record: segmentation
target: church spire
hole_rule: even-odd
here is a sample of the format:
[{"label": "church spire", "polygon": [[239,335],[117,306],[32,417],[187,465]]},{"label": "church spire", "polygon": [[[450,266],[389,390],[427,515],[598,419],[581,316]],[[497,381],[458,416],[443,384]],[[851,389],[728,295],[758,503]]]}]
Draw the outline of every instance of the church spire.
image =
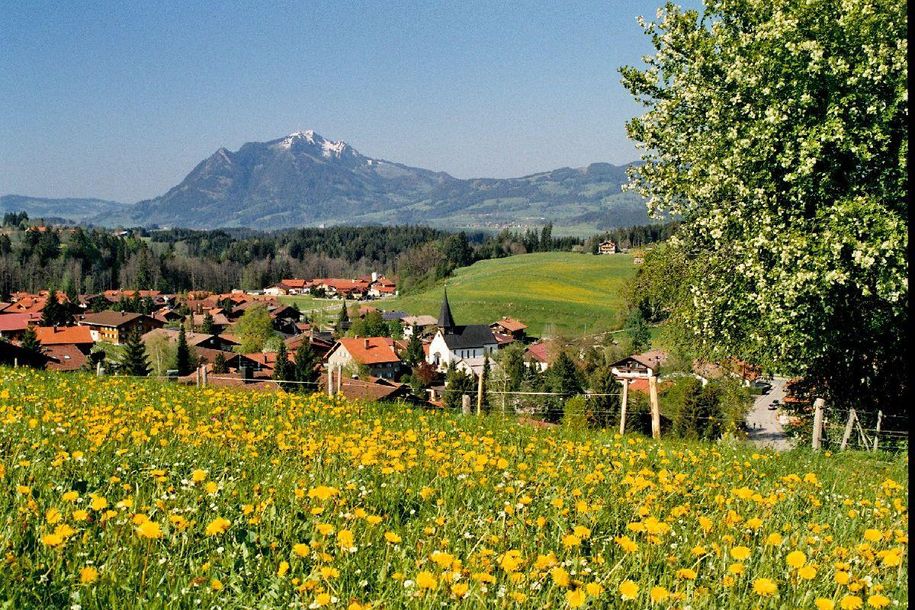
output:
[{"label": "church spire", "polygon": [[455,327],[455,325],[447,295],[447,288],[445,288],[443,301],[442,302],[438,323],[439,328],[445,331],[449,330]]}]

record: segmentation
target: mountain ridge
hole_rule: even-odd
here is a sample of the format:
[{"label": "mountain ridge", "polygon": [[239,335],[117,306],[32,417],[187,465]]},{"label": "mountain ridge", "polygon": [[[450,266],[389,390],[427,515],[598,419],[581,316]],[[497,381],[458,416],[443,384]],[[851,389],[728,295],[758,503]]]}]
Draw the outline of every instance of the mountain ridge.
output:
[{"label": "mountain ridge", "polygon": [[221,147],[197,164],[184,179],[161,195],[126,206],[101,208],[94,214],[86,213],[79,219],[105,226],[176,226],[199,229],[231,227],[276,228],[346,224],[428,224],[433,226],[491,228],[544,224],[550,220],[558,227],[598,230],[650,222],[642,198],[622,190],[628,167],[596,162],[580,168],[565,167],[514,178],[457,178],[445,172],[430,170],[364,155],[343,140],[329,140],[310,129],[263,142],[247,142],[234,151]]}]

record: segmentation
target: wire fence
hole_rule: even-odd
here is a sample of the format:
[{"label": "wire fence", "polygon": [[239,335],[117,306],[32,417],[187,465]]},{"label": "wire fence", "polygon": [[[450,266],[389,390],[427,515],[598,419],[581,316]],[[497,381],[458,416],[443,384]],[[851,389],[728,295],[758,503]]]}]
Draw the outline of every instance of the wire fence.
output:
[{"label": "wire fence", "polygon": [[[876,451],[880,448],[891,450],[908,447],[909,432],[906,425],[904,430],[882,425],[891,422],[909,423],[906,415],[865,412],[847,408],[832,407],[821,404],[814,409],[813,449],[819,449]],[[621,398],[624,392],[561,392],[526,390],[502,390],[486,387],[481,401],[480,388],[430,388],[433,397],[443,398],[457,394],[462,396],[461,408],[466,414],[484,410],[510,416],[543,416],[545,405],[527,402],[552,399],[560,401],[559,410],[564,412],[566,401],[575,396],[581,396],[587,400],[598,398]],[[231,376],[205,373],[199,368],[194,379],[194,373],[180,377],[165,375],[138,376],[115,373],[115,377],[141,379],[156,379],[174,382],[179,380],[206,388],[209,381],[234,382],[243,387],[249,384],[271,384],[280,389],[299,387],[319,393],[337,394],[351,388],[365,389],[371,382],[334,375],[319,381],[279,380],[263,377]],[[606,409],[591,403],[582,415],[616,423],[623,417],[621,406]],[[693,416],[694,421],[723,423],[726,418],[710,416]],[[820,430],[816,432],[817,408],[820,412]],[[649,414],[642,411],[632,413],[631,417],[642,417]]]}]

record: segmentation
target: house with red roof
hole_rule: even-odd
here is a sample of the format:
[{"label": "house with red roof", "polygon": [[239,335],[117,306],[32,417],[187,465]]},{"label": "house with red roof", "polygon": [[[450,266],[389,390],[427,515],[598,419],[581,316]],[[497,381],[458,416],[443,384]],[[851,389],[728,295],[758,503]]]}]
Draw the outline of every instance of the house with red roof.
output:
[{"label": "house with red roof", "polygon": [[386,337],[357,337],[355,338],[341,338],[328,353],[326,359],[328,369],[335,370],[339,367],[346,368],[354,365],[367,368],[371,376],[392,379],[400,373],[402,362],[395,351],[393,339]]}]

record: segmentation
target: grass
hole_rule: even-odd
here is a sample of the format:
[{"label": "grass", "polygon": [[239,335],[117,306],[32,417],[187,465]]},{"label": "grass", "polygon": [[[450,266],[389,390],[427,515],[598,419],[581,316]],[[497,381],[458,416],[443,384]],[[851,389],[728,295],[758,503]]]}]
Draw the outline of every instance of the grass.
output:
[{"label": "grass", "polygon": [[521,608],[630,607],[754,608],[873,607],[907,607],[907,456],[758,451],[739,443],[697,444],[600,431],[534,426],[514,418],[478,417],[334,400],[327,396],[200,389],[155,381],[0,369],[0,601],[9,608],[333,608]]},{"label": "grass", "polygon": [[454,276],[426,290],[383,302],[384,309],[400,309],[412,314],[430,314],[437,317],[446,283],[453,314],[458,324],[491,323],[505,315],[517,318],[529,326],[528,333],[536,336],[561,334],[571,336],[617,328],[622,324],[625,307],[623,287],[636,270],[629,255],[599,256],[575,253],[538,253],[481,261],[457,271]]}]

